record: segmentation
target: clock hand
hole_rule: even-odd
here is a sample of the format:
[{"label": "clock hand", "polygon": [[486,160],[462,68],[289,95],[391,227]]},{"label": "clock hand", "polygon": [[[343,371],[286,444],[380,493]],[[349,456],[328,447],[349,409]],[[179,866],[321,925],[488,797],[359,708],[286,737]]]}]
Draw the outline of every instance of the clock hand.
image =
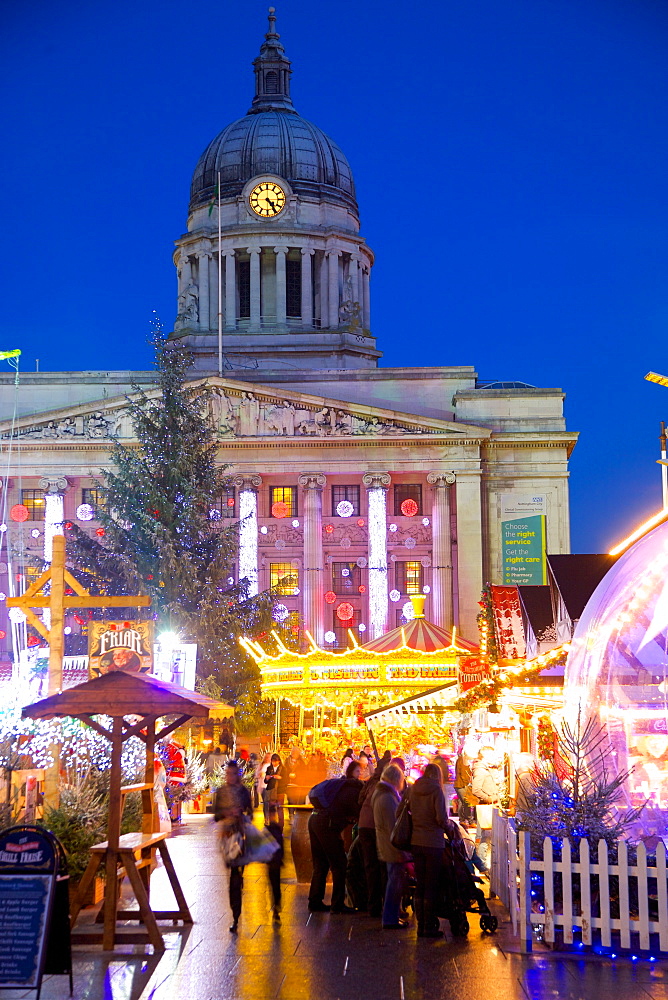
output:
[{"label": "clock hand", "polygon": [[265,199],[269,207],[273,210],[275,210],[275,202],[271,201],[267,196]]}]

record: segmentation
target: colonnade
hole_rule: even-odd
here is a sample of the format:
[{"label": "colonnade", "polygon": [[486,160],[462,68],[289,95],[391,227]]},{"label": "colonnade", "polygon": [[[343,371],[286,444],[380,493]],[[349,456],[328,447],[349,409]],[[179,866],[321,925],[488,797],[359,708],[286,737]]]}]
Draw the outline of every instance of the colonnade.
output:
[{"label": "colonnade", "polygon": [[[323,542],[323,492],[327,481],[324,473],[301,473],[298,480],[303,496],[300,519],[303,526],[303,561],[300,586],[305,627],[319,644],[324,643],[325,623],[325,556]],[[385,633],[388,627],[388,558],[387,541],[388,523],[386,497],[392,476],[387,472],[365,473],[362,480],[367,492],[366,518],[368,527],[368,598],[370,639]],[[430,472],[426,480],[432,487],[431,513],[432,537],[431,611],[430,618],[437,625],[451,629],[454,618],[450,488],[456,482],[454,473]],[[261,475],[236,476],[234,482],[239,490],[239,514],[243,518],[240,538],[239,575],[250,578],[252,592],[257,593],[258,563],[257,492],[262,483]]]},{"label": "colonnade", "polygon": [[[348,250],[325,247],[251,244],[243,247],[223,246],[220,255],[216,248],[199,249],[190,253],[183,250],[179,258],[179,313],[181,325],[208,331],[217,329],[219,273],[219,255],[222,263],[221,286],[223,294],[223,325],[227,332],[245,326],[254,331],[268,325],[282,327],[336,329],[351,322],[349,316],[341,316],[342,307],[358,303],[360,324],[367,331],[370,327],[370,263],[366,258]],[[286,262],[291,251],[299,252],[301,261],[300,274],[300,316],[287,316],[287,271]],[[249,315],[241,317],[239,301],[239,265],[242,260],[250,262]],[[268,273],[261,264],[261,259],[274,255]]]}]

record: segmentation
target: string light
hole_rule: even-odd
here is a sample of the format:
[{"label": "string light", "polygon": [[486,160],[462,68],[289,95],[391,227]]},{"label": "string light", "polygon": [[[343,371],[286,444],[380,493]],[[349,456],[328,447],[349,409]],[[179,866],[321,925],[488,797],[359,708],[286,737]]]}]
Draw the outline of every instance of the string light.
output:
[{"label": "string light", "polygon": [[248,591],[250,597],[258,594],[257,504],[257,493],[251,489],[244,489],[239,492],[239,513],[240,517],[239,534],[239,578],[248,580]]},{"label": "string light", "polygon": [[386,522],[387,515],[386,506],[386,490],[380,486],[368,489],[368,522],[369,544],[368,560],[369,570],[369,614],[372,639],[382,635],[385,630],[388,603],[387,578]]}]

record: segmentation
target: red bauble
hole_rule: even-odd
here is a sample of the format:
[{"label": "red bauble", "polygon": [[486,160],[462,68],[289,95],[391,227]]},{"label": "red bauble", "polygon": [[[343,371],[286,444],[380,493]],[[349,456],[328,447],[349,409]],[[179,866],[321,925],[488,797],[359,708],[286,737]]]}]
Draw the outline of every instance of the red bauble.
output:
[{"label": "red bauble", "polygon": [[357,525],[361,527],[364,526],[365,522],[363,518],[359,518],[357,521]]},{"label": "red bauble", "polygon": [[330,524],[326,524],[325,529],[326,533],[331,534],[334,530],[334,526]]},{"label": "red bauble", "polygon": [[360,594],[364,594],[366,591],[366,587],[365,585],[361,585],[358,587],[358,591]]},{"label": "red bauble", "polygon": [[102,538],[105,534],[105,529],[101,528],[97,528],[99,529],[96,529],[96,535]]},{"label": "red bauble", "polygon": [[277,501],[272,504],[271,511],[273,518],[284,518],[288,516],[289,512],[289,508],[288,504],[282,501]]},{"label": "red bauble", "polygon": [[234,498],[228,498],[226,503],[229,508],[234,507],[234,503],[235,504]]},{"label": "red bauble", "polygon": [[404,516],[410,517],[414,516],[418,513],[419,507],[415,500],[409,498],[403,501],[400,506],[401,511]]},{"label": "red bauble", "polygon": [[16,522],[24,522],[28,519],[29,513],[28,508],[22,504],[15,504],[10,511],[10,519]]},{"label": "red bauble", "polygon": [[352,620],[354,613],[354,609],[352,605],[344,601],[336,610],[337,617],[340,621],[345,622]]},{"label": "red bauble", "polygon": [[324,594],[324,599],[328,604],[332,604],[336,600],[336,596],[334,592],[329,591]]}]

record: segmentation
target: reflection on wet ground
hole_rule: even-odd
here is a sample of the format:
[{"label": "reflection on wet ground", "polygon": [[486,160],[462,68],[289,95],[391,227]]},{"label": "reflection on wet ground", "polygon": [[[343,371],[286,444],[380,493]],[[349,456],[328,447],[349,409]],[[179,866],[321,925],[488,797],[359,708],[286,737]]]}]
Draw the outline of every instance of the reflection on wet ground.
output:
[{"label": "reflection on wet ground", "polygon": [[[74,947],[74,997],[78,1000],[451,1000],[544,1000],[648,1000],[668,1000],[668,963],[639,963],[565,959],[538,954],[518,955],[503,913],[497,910],[501,925],[496,936],[482,935],[473,916],[468,940],[452,940],[447,931],[445,940],[417,940],[414,922],[406,931],[381,931],[378,921],[365,915],[341,916],[307,913],[307,886],[297,885],[289,857],[283,872],[283,906],[280,926],[272,924],[265,866],[251,866],[246,870],[243,911],[238,936],[231,935],[225,869],[217,850],[212,821],[205,817],[189,817],[170,842],[170,850],[196,923],[185,930],[162,924],[168,950],[162,955],[149,955],[150,947],[126,946],[109,955],[88,947]],[[172,901],[165,873],[160,867],[151,878],[151,900],[156,909],[171,907]],[[44,978],[42,1000],[65,1000],[69,994],[67,976]],[[35,997],[34,992],[21,990],[2,992],[2,998]]]}]

